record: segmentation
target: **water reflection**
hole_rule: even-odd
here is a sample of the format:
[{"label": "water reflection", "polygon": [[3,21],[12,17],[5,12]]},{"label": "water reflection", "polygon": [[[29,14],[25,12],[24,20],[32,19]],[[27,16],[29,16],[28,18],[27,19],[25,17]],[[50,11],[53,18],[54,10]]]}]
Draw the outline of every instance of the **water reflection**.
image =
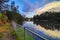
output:
[{"label": "water reflection", "polygon": [[48,29],[52,30],[56,30],[60,31],[60,23],[55,22],[43,21],[37,21],[39,22],[34,21],[34,24],[40,25],[46,29],[48,30]]},{"label": "water reflection", "polygon": [[36,28],[39,30],[41,30],[46,34],[54,38],[59,38],[60,40],[60,24],[59,23],[55,23],[47,21],[43,21],[35,22],[34,20],[34,24],[38,25],[37,26]]},{"label": "water reflection", "polygon": [[[55,31],[51,30],[48,30],[43,27],[42,27],[39,25],[38,24],[35,28],[40,31],[44,32],[45,35],[49,35],[46,37],[47,36],[43,36],[49,39],[50,38],[52,40],[60,40],[60,31],[54,30]],[[49,36],[50,36],[50,37],[49,38]]]},{"label": "water reflection", "polygon": [[[59,30],[60,28],[56,28],[57,26],[59,27],[58,25],[60,24],[54,23],[53,25],[52,22],[49,22],[49,23],[45,21],[44,23],[44,21],[38,22],[28,21],[30,22],[26,21],[25,21],[22,26],[25,27],[26,27],[34,32],[35,32],[42,36],[43,37],[48,39],[49,40],[60,40],[60,31]],[[55,25],[56,25],[57,25],[56,27]]]}]

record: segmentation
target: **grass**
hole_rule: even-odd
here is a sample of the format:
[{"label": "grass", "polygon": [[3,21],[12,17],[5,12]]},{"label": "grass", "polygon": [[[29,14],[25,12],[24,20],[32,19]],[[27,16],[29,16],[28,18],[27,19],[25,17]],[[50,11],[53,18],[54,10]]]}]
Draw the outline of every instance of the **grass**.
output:
[{"label": "grass", "polygon": [[[24,29],[20,27],[16,29],[18,30],[16,31],[17,35],[17,40],[24,40]],[[26,32],[25,36],[26,34],[26,40],[34,40],[33,37]]]},{"label": "grass", "polygon": [[[7,19],[6,15],[2,15],[0,12],[0,40],[14,40],[12,39],[17,40],[24,40],[24,29],[20,27],[19,28],[18,27],[16,31],[14,31],[11,25],[12,24],[7,22],[8,18]],[[33,37],[26,32],[26,40],[33,40]]]},{"label": "grass", "polygon": [[[12,37],[16,40],[24,40],[24,29],[20,27],[19,26],[15,32],[12,27],[10,26],[12,25],[3,24],[0,28],[0,40],[2,37],[2,40],[7,39],[7,36],[10,37],[8,36],[12,35],[11,39]],[[27,33],[29,32],[26,32],[26,40],[34,40],[32,36]],[[8,38],[8,39],[9,40],[11,38]],[[8,35],[8,34],[9,34],[10,35]],[[5,36],[4,37],[4,35],[5,35]]]},{"label": "grass", "polygon": [[0,26],[0,40],[9,40],[14,36],[10,37],[12,34],[11,34],[13,31],[12,27],[11,26],[11,25],[4,24]]}]

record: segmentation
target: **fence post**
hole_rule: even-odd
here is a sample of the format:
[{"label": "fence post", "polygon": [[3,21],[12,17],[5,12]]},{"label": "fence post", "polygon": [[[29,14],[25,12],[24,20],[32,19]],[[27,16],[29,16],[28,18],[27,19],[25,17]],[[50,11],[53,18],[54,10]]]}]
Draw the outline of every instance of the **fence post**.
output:
[{"label": "fence post", "polygon": [[24,40],[26,40],[25,28],[24,26]]}]

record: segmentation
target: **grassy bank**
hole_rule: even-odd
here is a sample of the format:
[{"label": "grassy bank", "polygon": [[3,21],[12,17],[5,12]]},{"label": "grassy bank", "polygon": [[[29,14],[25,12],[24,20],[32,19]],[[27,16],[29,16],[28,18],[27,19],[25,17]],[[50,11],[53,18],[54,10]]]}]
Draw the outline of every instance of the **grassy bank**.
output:
[{"label": "grassy bank", "polygon": [[[18,29],[17,27],[16,33],[11,26],[11,25],[4,24],[0,26],[0,40],[24,40],[24,29],[20,27]],[[33,37],[26,32],[26,40],[33,40]]]},{"label": "grassy bank", "polygon": [[[17,37],[17,39],[15,40],[24,40],[24,29],[20,27],[19,28],[18,27],[16,31]],[[33,37],[26,32],[26,40],[34,40]]]},{"label": "grassy bank", "polygon": [[10,24],[2,24],[4,25],[0,25],[0,40],[15,40],[15,38],[13,39],[14,36],[12,36],[13,34],[12,35],[13,30]]}]

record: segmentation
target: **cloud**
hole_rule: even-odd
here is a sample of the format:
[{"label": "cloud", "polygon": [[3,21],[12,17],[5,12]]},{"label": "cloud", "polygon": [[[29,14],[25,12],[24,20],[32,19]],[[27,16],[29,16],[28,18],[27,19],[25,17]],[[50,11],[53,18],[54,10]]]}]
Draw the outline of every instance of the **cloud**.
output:
[{"label": "cloud", "polygon": [[44,12],[47,11],[52,8],[60,7],[60,1],[58,2],[52,2],[47,4],[43,7],[35,10],[34,12],[37,13],[34,15],[38,14],[39,15]]},{"label": "cloud", "polygon": [[24,4],[23,6],[24,6],[22,9],[23,12],[30,12],[38,8],[43,5],[48,1],[46,0],[32,0],[34,1],[30,0],[33,2],[31,2],[28,0],[22,0]]},{"label": "cloud", "polygon": [[57,2],[58,1],[60,1],[60,0],[42,0],[42,1],[41,5],[45,6],[44,5],[55,1]]},{"label": "cloud", "polygon": [[22,10],[24,12],[30,12],[37,8],[38,8],[39,4],[38,0],[37,1],[35,0],[31,2],[28,0],[24,0],[23,2],[24,4]]},{"label": "cloud", "polygon": [[[23,14],[29,17],[29,15],[31,15],[32,13],[36,15],[37,13],[38,15],[41,14],[42,12],[44,12],[56,6],[58,3],[56,4],[56,2],[53,1],[60,1],[60,0],[33,0],[33,2],[31,2],[29,0],[22,0],[23,1],[23,8],[22,9],[23,12],[26,12]],[[35,12],[33,13],[33,11]],[[31,12],[32,12],[32,13]],[[32,16],[33,16],[33,15]]]}]

